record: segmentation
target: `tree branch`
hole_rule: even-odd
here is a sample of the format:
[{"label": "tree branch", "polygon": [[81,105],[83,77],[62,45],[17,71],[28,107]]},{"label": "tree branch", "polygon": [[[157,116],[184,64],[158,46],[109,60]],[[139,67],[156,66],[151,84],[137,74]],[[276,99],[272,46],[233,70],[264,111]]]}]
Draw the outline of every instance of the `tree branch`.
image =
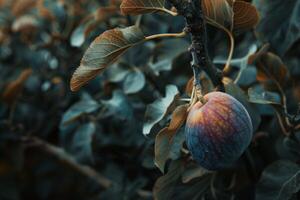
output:
[{"label": "tree branch", "polygon": [[177,10],[178,14],[184,17],[186,21],[186,30],[190,33],[191,41],[190,51],[193,59],[191,64],[193,69],[196,89],[201,89],[200,78],[200,73],[203,69],[208,75],[214,84],[219,90],[223,91],[224,87],[222,81],[222,74],[213,64],[208,56],[207,43],[206,23],[201,4],[202,0],[168,0]]},{"label": "tree branch", "polygon": [[[27,143],[32,144],[30,146],[38,148],[43,152],[51,156],[64,166],[69,168],[79,173],[84,176],[89,178],[93,180],[101,187],[105,189],[109,189],[113,184],[116,184],[109,179],[105,177],[94,169],[89,166],[80,164],[70,155],[63,149],[40,139],[35,137],[23,137],[22,140],[23,141]],[[138,195],[143,198],[148,198],[152,197],[152,193],[151,192],[139,189],[137,192]]]}]

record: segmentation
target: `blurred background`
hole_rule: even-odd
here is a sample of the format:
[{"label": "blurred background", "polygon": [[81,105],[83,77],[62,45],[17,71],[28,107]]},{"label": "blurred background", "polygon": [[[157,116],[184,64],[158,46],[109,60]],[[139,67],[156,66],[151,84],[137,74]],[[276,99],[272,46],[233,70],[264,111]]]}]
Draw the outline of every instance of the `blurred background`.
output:
[{"label": "blurred background", "polygon": [[[142,132],[146,105],[165,95],[165,86],[169,84],[177,85],[179,92],[184,96],[186,84],[193,74],[189,62],[191,58],[187,50],[189,46],[189,38],[175,39],[159,39],[141,44],[130,50],[100,75],[76,93],[70,91],[69,82],[74,71],[79,65],[83,54],[95,37],[109,29],[139,24],[145,35],[180,32],[186,24],[181,17],[174,17],[159,13],[133,17],[121,15],[119,10],[120,0],[0,0],[0,177],[0,200],[16,200],[21,199],[36,200],[62,200],[71,199],[75,200],[118,199],[153,199],[153,187],[156,181],[162,174],[154,164],[154,139],[152,135],[145,137]],[[266,6],[256,3],[263,21],[257,32],[251,31],[236,35],[236,46],[234,58],[242,58],[266,41],[271,41],[271,50],[283,57],[292,77],[291,83],[286,92],[290,96],[288,109],[295,114],[300,95],[299,78],[300,73],[299,62],[299,12],[282,16],[285,22],[276,19],[272,21],[263,12]],[[209,42],[209,53],[215,61],[227,59],[228,51],[228,39],[224,32],[208,26]],[[258,107],[261,122],[256,127],[261,131],[268,130],[276,135],[279,129],[275,115],[269,105]],[[248,66],[241,75],[237,83],[241,88],[258,87],[256,77],[257,69],[253,66]],[[264,166],[277,155],[267,153],[265,158],[256,158]],[[182,129],[175,146],[185,142]],[[287,14],[292,12],[293,4],[281,7]],[[171,156],[174,160],[181,155],[176,146]],[[236,78],[239,68],[233,68],[231,76]],[[292,24],[295,30],[285,32],[288,26],[283,24]],[[263,142],[260,148],[264,149],[269,144]],[[272,29],[264,24],[272,23]],[[281,39],[288,37],[288,41]]]}]

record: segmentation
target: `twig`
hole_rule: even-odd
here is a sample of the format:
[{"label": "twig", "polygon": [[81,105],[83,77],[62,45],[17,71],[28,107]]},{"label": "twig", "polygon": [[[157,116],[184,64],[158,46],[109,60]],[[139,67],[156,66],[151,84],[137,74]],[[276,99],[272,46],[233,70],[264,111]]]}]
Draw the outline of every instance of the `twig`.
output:
[{"label": "twig", "polygon": [[100,174],[92,168],[88,166],[79,164],[75,159],[61,148],[60,148],[38,138],[34,137],[26,137],[25,136],[24,141],[29,142],[35,147],[36,147],[43,151],[43,152],[48,154],[52,156],[60,163],[67,167],[72,169],[89,178],[94,180],[102,187],[106,189],[107,189],[112,185],[112,181],[106,178],[102,175]]},{"label": "twig", "polygon": [[207,44],[206,21],[203,13],[201,4],[202,0],[168,0],[177,10],[179,15],[181,15],[185,18],[186,22],[186,28],[190,35],[192,43],[190,47],[190,51],[192,55],[193,60],[192,61],[192,66],[194,74],[195,82],[195,86],[197,90],[201,88],[200,78],[199,77],[201,70],[204,70],[208,75],[212,81],[213,84],[220,90],[224,90],[222,79],[222,73],[218,71],[216,67],[212,63],[208,55]]},{"label": "twig", "polygon": [[[108,189],[113,185],[117,183],[114,183],[109,179],[105,177],[94,169],[89,166],[80,164],[70,155],[61,148],[58,147],[40,139],[35,137],[24,137],[21,139],[25,142],[30,143],[32,147],[36,147],[38,148],[45,153],[46,153],[52,156],[60,163],[64,166],[69,168],[93,180],[100,186],[105,189]],[[137,190],[137,194],[141,197],[145,198],[149,198],[153,197],[151,192],[140,189],[141,190]]]}]

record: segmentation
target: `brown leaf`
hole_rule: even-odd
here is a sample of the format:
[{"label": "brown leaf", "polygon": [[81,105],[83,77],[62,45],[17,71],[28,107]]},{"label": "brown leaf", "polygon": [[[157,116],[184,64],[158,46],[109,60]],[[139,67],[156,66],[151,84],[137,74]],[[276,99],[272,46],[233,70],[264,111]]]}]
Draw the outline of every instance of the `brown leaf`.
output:
[{"label": "brown leaf", "polygon": [[5,88],[3,93],[2,96],[3,101],[4,101],[9,104],[13,103],[15,99],[16,99],[21,92],[22,89],[25,82],[29,77],[31,75],[32,71],[31,69],[25,69],[19,76],[17,79],[9,83],[8,84]]},{"label": "brown leaf", "polygon": [[55,17],[53,13],[44,5],[44,0],[37,0],[37,8],[40,16],[51,21],[54,21],[55,19]]},{"label": "brown leaf", "polygon": [[12,7],[12,14],[17,17],[21,16],[22,15],[31,9],[33,9],[36,5],[37,1],[35,0],[15,0],[15,1]]},{"label": "brown leaf", "polygon": [[263,83],[267,83],[269,81],[275,81],[279,83],[280,85],[284,85],[289,75],[288,70],[286,66],[282,61],[280,57],[272,53],[269,52],[264,54],[258,59],[257,64],[257,80]]},{"label": "brown leaf", "polygon": [[120,6],[122,14],[126,15],[127,14],[137,15],[140,14],[150,13],[158,11],[163,11],[164,9],[165,0],[123,0],[121,6]]},{"label": "brown leaf", "polygon": [[254,64],[254,62],[255,62],[263,55],[269,50],[270,45],[268,44],[264,44],[258,51],[248,57],[248,61],[247,64]]},{"label": "brown leaf", "polygon": [[185,89],[186,94],[189,96],[191,96],[194,84],[194,77],[191,77],[187,83]]},{"label": "brown leaf", "polygon": [[182,126],[186,119],[188,114],[187,110],[189,106],[188,104],[184,104],[186,105],[181,105],[179,106],[174,110],[172,114],[172,118],[169,125],[168,130],[168,131],[175,132]]},{"label": "brown leaf", "polygon": [[86,51],[81,61],[80,66],[76,70],[72,76],[70,85],[72,91],[76,91],[80,89],[80,87],[84,85],[105,69],[108,65],[112,63],[118,58],[127,50],[131,47],[144,40],[145,36],[139,28],[135,26],[132,26],[127,28],[121,29],[118,28],[106,31],[95,39],[90,46]]},{"label": "brown leaf", "polygon": [[233,22],[233,12],[232,8],[229,3],[225,0],[202,0],[202,7],[204,14],[204,15],[221,25],[225,27],[232,26]]},{"label": "brown leaf", "polygon": [[259,21],[259,17],[257,9],[250,3],[242,1],[235,1],[233,4],[234,20],[233,25],[235,33],[236,32],[244,31],[250,29],[254,28],[258,23]]}]

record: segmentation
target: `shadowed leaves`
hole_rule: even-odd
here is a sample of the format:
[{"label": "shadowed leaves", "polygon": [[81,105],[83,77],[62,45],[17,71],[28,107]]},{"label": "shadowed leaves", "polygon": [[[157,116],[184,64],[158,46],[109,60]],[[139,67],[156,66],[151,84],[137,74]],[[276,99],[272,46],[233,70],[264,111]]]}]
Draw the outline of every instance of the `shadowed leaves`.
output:
[{"label": "shadowed leaves", "polygon": [[261,16],[261,20],[257,27],[257,36],[261,39],[265,41],[270,42],[271,46],[281,55],[284,55],[300,37],[300,22],[299,17],[300,5],[300,1],[288,0],[289,1],[274,0],[270,1],[262,0],[254,0],[253,3],[257,8]]},{"label": "shadowed leaves", "polygon": [[72,91],[76,91],[80,89],[80,87],[84,85],[98,74],[104,70],[107,66],[115,61],[119,57],[127,50],[131,47],[144,40],[145,39],[144,35],[140,29],[136,26],[132,26],[127,28],[121,29],[118,28],[106,31],[95,39],[85,53],[81,61],[80,66],[76,70],[73,75],[70,83]]},{"label": "shadowed leaves", "polygon": [[187,117],[188,112],[187,111],[188,107],[188,103],[184,105],[178,106],[174,111],[169,126],[163,129],[157,134],[155,142],[155,163],[162,172],[164,172],[165,165],[166,161],[170,158],[170,153],[172,146],[176,141],[180,144],[175,148],[179,148],[179,152],[183,141],[182,139],[178,140],[175,141],[174,137],[176,133],[184,123]]},{"label": "shadowed leaves", "polygon": [[[256,198],[254,199],[261,200],[280,200],[293,199],[297,199],[295,195],[300,189],[300,166],[287,160],[280,160],[275,162],[265,169],[259,182],[257,186]],[[294,196],[296,198],[291,198]]]},{"label": "shadowed leaves", "polygon": [[164,116],[165,116],[169,109],[169,108],[172,104],[176,98],[179,92],[176,86],[172,85],[168,85],[166,88],[166,93],[165,97],[158,99],[152,103],[148,105],[146,111],[145,116],[145,120],[143,130],[143,134],[147,135],[148,134],[149,134],[153,126],[161,120],[162,120]]},{"label": "shadowed leaves", "polygon": [[281,85],[284,85],[288,77],[288,70],[287,68],[282,61],[281,58],[274,54],[269,52],[264,54],[258,59],[257,64],[258,73],[257,74],[257,80],[262,83],[266,85],[270,79],[276,82]]}]

